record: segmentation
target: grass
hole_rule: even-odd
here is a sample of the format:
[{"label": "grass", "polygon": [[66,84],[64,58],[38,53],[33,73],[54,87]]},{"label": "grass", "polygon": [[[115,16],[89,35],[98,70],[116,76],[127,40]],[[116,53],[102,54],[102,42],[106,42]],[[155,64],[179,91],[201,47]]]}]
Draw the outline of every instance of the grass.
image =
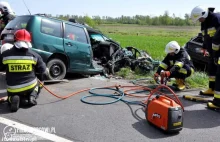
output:
[{"label": "grass", "polygon": [[[185,43],[200,32],[200,27],[198,26],[187,26],[183,27],[179,26],[152,26],[130,25],[122,25],[118,24],[120,25],[102,25],[98,26],[99,31],[100,30],[109,37],[116,41],[118,41],[121,45],[123,47],[129,46],[133,46],[139,49],[147,51],[151,56],[153,59],[158,60],[162,60],[165,56],[164,48],[169,41],[175,40],[181,45],[179,46],[184,46]],[[207,87],[208,83],[208,78],[205,72],[195,72],[195,74],[190,77],[186,79],[186,82],[190,88],[205,87]],[[155,71],[154,72],[146,73],[141,73],[141,72],[137,70],[133,72],[128,68],[123,68],[116,74],[127,79],[147,78],[151,77],[151,81],[153,75]]]},{"label": "grass", "polygon": [[103,26],[99,26],[99,29],[105,33],[106,35],[120,43],[122,47],[131,46],[147,51],[154,59],[162,60],[165,55],[164,50],[164,48],[169,41],[175,40],[182,46],[191,38],[196,35],[199,31],[199,27],[182,27],[170,26],[166,27],[150,26],[130,25],[101,25]]}]

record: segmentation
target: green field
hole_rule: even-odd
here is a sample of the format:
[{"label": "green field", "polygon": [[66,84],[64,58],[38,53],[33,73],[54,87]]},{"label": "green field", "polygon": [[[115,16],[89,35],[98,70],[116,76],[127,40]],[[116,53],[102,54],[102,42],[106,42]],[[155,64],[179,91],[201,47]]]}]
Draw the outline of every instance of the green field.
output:
[{"label": "green field", "polygon": [[119,42],[122,46],[122,47],[131,46],[147,51],[152,57],[152,58],[161,60],[165,55],[164,50],[165,46],[169,41],[174,40],[175,40],[182,46],[189,40],[194,36],[197,35],[200,30],[200,27],[190,26],[185,27],[177,26],[151,26],[129,25],[101,25],[97,27],[100,30],[104,33],[109,37]]},{"label": "green field", "polygon": [[[189,26],[185,27],[177,26],[149,26],[131,25],[127,25],[123,24],[125,25],[102,25],[98,26],[99,31],[100,30],[109,37],[116,41],[120,43],[122,47],[131,46],[147,51],[153,59],[158,60],[162,60],[165,56],[166,55],[164,51],[166,44],[170,41],[175,40],[182,46],[193,37],[197,35],[200,31],[200,27],[198,26]],[[192,76],[190,77],[186,80],[188,88],[207,87],[208,83],[208,78],[206,73],[202,72],[197,72]],[[130,69],[124,69],[124,68],[117,74],[125,78],[130,79],[135,79],[147,77],[151,77],[152,79],[153,73],[156,71],[151,72],[148,74],[140,74],[136,72],[134,73],[130,72]]]}]

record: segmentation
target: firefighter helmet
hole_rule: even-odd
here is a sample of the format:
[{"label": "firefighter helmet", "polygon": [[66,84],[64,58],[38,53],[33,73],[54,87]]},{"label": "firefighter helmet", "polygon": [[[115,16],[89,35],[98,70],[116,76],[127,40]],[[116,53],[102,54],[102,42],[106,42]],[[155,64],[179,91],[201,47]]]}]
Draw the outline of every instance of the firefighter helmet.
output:
[{"label": "firefighter helmet", "polygon": [[191,16],[190,16],[193,22],[195,22],[201,18],[207,18],[208,14],[208,10],[209,12],[208,7],[201,6],[197,6],[194,8],[193,9],[191,12]]},{"label": "firefighter helmet", "polygon": [[23,29],[19,29],[21,30],[17,30],[14,35],[15,39],[15,46],[18,48],[28,48],[32,47],[30,41],[31,43],[31,36],[30,34],[27,30]]},{"label": "firefighter helmet", "polygon": [[1,1],[0,4],[0,8],[2,11],[3,12],[7,12],[11,14],[15,14],[14,13],[11,7],[8,2]]},{"label": "firefighter helmet", "polygon": [[180,46],[176,41],[172,41],[168,43],[165,48],[165,52],[168,54],[169,53],[173,53],[177,54],[180,50]]}]

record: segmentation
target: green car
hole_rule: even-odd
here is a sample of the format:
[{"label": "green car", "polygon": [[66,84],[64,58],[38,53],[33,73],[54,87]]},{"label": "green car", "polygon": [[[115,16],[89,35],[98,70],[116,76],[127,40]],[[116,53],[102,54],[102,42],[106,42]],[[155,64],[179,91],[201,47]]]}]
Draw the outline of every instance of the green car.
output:
[{"label": "green car", "polygon": [[40,15],[25,15],[23,16],[18,16],[7,24],[1,35],[2,44],[7,43],[13,43],[14,39],[13,35],[16,30],[20,29],[24,29],[28,30],[31,34],[32,38],[32,49],[41,55],[49,70],[48,79],[63,79],[67,72],[85,74],[89,75],[103,73],[103,67],[97,64],[93,59],[93,51],[90,39],[92,38],[96,40],[103,41],[112,41],[101,33],[91,28],[89,28],[81,24],[57,19]]}]

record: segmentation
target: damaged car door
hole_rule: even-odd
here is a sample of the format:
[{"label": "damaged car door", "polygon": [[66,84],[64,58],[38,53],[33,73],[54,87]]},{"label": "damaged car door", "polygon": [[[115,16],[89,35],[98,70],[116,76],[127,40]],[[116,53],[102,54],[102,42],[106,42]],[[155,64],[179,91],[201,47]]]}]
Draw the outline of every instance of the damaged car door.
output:
[{"label": "damaged car door", "polygon": [[84,68],[88,68],[91,64],[92,60],[91,59],[91,46],[89,40],[88,42],[87,34],[84,28],[73,25],[66,23],[65,22],[64,29],[64,48],[67,55],[70,59],[70,68],[75,70]]}]

